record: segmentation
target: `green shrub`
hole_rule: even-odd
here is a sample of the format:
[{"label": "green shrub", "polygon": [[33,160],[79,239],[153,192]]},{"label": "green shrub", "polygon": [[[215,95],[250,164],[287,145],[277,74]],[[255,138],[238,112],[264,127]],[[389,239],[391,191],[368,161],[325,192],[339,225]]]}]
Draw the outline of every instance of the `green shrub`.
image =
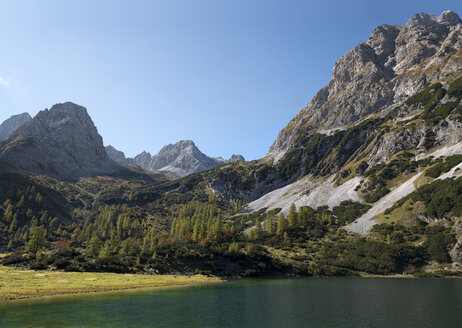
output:
[{"label": "green shrub", "polygon": [[426,215],[433,218],[443,218],[448,216],[451,214],[455,216],[462,216],[462,177],[455,179],[451,179],[437,180],[429,184],[427,184],[421,187],[416,191],[399,201],[404,202],[410,198],[415,202],[420,201],[425,204],[426,211]]},{"label": "green shrub", "polygon": [[449,96],[454,97],[461,97],[462,95],[462,76],[460,77],[451,83],[450,87],[449,87],[447,92]]},{"label": "green shrub", "polygon": [[425,176],[430,176],[428,177],[436,178],[440,176],[440,175],[449,171],[460,163],[462,162],[462,155],[455,155],[447,157],[444,161],[442,161],[438,162],[437,164],[430,168],[425,172]]},{"label": "green shrub", "polygon": [[341,202],[338,206],[333,207],[332,212],[336,217],[340,225],[346,224],[352,222],[370,209],[369,205],[362,204],[358,202],[354,202],[349,200]]},{"label": "green shrub", "polygon": [[430,108],[436,104],[436,102],[443,98],[444,94],[444,90],[441,83],[437,83],[430,85],[426,86],[422,91],[410,97],[406,102],[407,105],[411,106],[415,104],[420,104],[424,105],[426,109]]},{"label": "green shrub", "polygon": [[431,259],[438,262],[443,263],[450,262],[450,257],[448,253],[448,249],[454,244],[456,240],[451,232],[451,230],[442,226],[434,225],[429,225],[425,230],[426,239],[423,245],[426,249]]}]

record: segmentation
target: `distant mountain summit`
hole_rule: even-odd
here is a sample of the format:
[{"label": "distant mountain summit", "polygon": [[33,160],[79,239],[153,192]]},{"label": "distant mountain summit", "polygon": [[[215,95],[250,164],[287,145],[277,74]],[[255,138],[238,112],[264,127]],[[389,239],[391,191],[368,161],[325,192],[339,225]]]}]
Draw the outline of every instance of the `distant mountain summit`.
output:
[{"label": "distant mountain summit", "polygon": [[113,147],[113,146],[110,145],[105,147],[108,155],[111,158],[115,161],[120,163],[129,164],[127,160],[126,159],[124,152],[118,150]]},{"label": "distant mountain summit", "polygon": [[8,119],[3,122],[0,126],[0,141],[6,140],[15,130],[32,119],[32,117],[27,113],[21,113],[23,114],[14,115],[12,116]]},{"label": "distant mountain summit", "polygon": [[245,159],[242,155],[234,154],[233,154],[227,162],[234,162],[241,161],[245,161]]},{"label": "distant mountain summit", "polygon": [[12,133],[7,140],[0,144],[0,162],[14,171],[29,174],[44,174],[61,178],[79,178],[77,177],[112,173],[122,169],[120,165],[109,158],[103,145],[103,141],[85,108],[69,102],[61,104],[56,104],[50,110],[46,109],[40,112],[32,119]]},{"label": "distant mountain summit", "polygon": [[126,164],[134,164],[151,171],[167,171],[175,174],[179,176],[185,176],[190,174],[208,170],[221,165],[236,161],[245,161],[244,157],[240,155],[232,155],[230,159],[226,160],[222,158],[217,158],[209,157],[201,152],[192,140],[182,140],[174,144],[170,144],[163,147],[158,154],[152,156],[147,152],[143,152],[134,158],[126,158],[123,152],[119,151],[110,145],[106,147],[107,153],[114,160]]}]

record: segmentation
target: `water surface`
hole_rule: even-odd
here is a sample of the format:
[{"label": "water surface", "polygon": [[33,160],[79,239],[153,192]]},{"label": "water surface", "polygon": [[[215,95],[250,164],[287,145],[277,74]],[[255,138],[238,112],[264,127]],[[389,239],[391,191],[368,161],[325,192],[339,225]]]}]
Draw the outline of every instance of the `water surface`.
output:
[{"label": "water surface", "polygon": [[0,327],[420,327],[462,327],[462,279],[450,279],[311,278],[301,279],[252,279],[215,285],[158,291],[150,290],[45,299],[4,305],[0,306]]}]

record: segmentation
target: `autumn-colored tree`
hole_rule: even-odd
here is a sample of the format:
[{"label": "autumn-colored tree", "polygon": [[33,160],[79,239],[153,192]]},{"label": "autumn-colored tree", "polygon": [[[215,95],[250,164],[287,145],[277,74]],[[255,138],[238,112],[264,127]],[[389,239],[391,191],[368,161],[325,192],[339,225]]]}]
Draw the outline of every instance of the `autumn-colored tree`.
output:
[{"label": "autumn-colored tree", "polygon": [[293,227],[297,225],[297,214],[296,209],[294,204],[292,204],[290,208],[289,213],[287,218],[289,227]]},{"label": "autumn-colored tree", "polygon": [[278,215],[277,230],[277,234],[283,234],[283,233],[287,228],[287,221],[282,212]]}]

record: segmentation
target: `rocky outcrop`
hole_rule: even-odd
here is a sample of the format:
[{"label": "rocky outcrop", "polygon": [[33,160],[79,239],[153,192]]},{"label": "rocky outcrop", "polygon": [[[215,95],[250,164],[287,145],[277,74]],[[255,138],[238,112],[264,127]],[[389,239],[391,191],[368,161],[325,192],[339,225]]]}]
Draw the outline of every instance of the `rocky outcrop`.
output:
[{"label": "rocky outcrop", "polygon": [[31,120],[15,131],[7,140],[0,144],[0,162],[13,171],[26,174],[44,174],[55,177],[72,179],[84,176],[92,176],[102,174],[110,174],[123,170],[120,165],[109,158],[103,145],[103,141],[85,108],[72,103],[68,102],[61,104],[56,104],[50,110],[46,109],[40,112]]},{"label": "rocky outcrop", "polygon": [[233,154],[230,158],[230,159],[226,161],[228,163],[241,161],[245,161],[245,158],[241,155]]},{"label": "rocky outcrop", "polygon": [[127,158],[127,162],[128,161],[132,164],[134,164],[146,169],[148,169],[149,166],[152,158],[151,154],[149,152],[143,151],[143,152],[137,155],[132,159],[131,158]]},{"label": "rocky outcrop", "polygon": [[106,151],[109,157],[115,161],[120,163],[124,163],[129,164],[123,152],[116,149],[113,146],[109,145],[105,147],[106,149]]},{"label": "rocky outcrop", "polygon": [[395,104],[418,92],[426,83],[449,80],[460,74],[462,63],[462,22],[458,15],[451,11],[445,11],[439,17],[422,13],[414,15],[404,26],[381,25],[374,30],[368,40],[347,53],[335,64],[332,75],[332,79],[327,86],[320,90],[313,98],[281,132],[267,154],[268,158],[276,162],[290,149],[300,133],[314,133],[324,130],[339,128],[344,128],[366,116],[377,111],[385,113]]},{"label": "rocky outcrop", "polygon": [[202,153],[191,140],[183,140],[174,144],[170,144],[162,148],[159,153],[153,156],[147,152],[143,152],[133,158],[126,158],[123,152],[117,150],[111,146],[106,147],[109,156],[115,161],[126,164],[133,164],[150,171],[164,171],[173,173],[178,176],[183,176],[208,170],[218,166],[237,161],[245,161],[244,157],[240,155],[232,155],[230,159],[226,160],[222,158],[211,158]]},{"label": "rocky outcrop", "polygon": [[23,114],[14,115],[12,116],[8,119],[3,122],[0,126],[0,142],[7,139],[13,132],[27,122],[32,119],[30,115],[27,113],[21,113]]},{"label": "rocky outcrop", "polygon": [[163,147],[158,154],[153,156],[149,165],[149,169],[155,171],[168,171],[176,173],[177,175],[184,176],[193,173],[207,170],[216,166],[216,161],[202,153],[191,140],[183,140],[173,145],[171,144]]}]

